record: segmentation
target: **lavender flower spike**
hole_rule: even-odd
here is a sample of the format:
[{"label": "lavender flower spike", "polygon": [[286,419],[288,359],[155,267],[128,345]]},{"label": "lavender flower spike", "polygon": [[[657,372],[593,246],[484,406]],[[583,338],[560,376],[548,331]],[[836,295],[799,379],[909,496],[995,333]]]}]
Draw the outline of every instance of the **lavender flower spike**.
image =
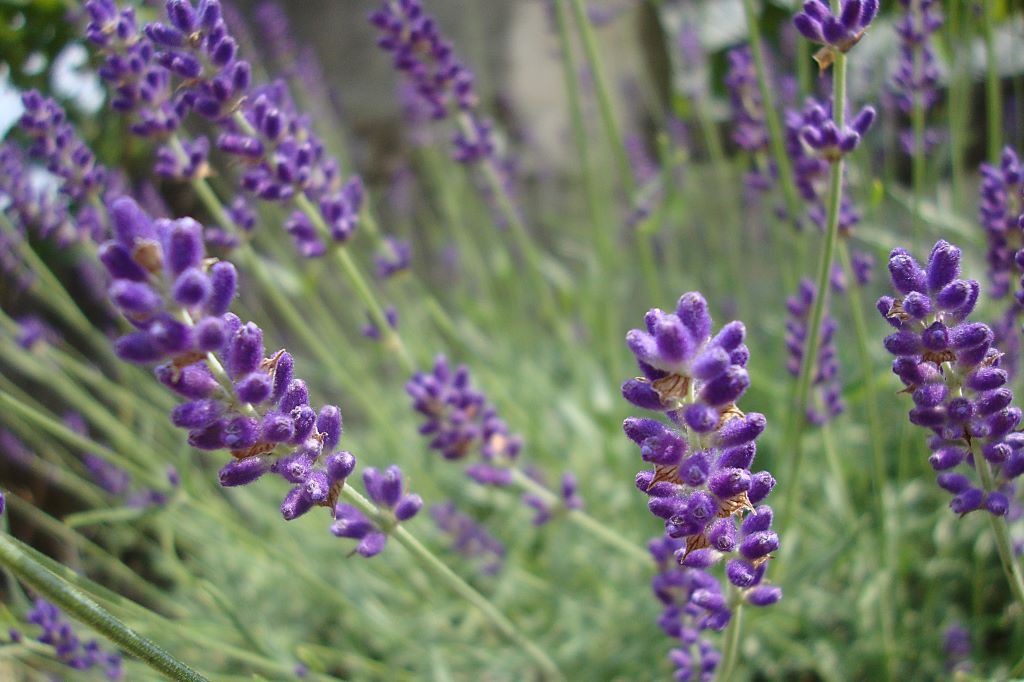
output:
[{"label": "lavender flower spike", "polygon": [[[632,330],[626,340],[646,377],[625,382],[622,393],[632,404],[669,415],[672,425],[651,418],[629,417],[622,426],[628,438],[639,446],[641,459],[654,468],[637,473],[635,486],[646,495],[649,511],[664,522],[665,536],[651,544],[651,551],[662,570],[653,582],[654,593],[666,607],[658,621],[665,633],[686,643],[698,643],[700,630],[723,630],[733,616],[719,580],[708,570],[725,561],[725,577],[751,606],[766,606],[781,599],[781,590],[764,582],[768,559],[779,546],[779,537],[772,528],[772,508],[761,504],[776,484],[769,471],[751,472],[758,438],[768,424],[763,414],[744,414],[735,404],[746,388],[744,367],[749,355],[744,343],[744,327],[739,321],[728,324],[714,337],[705,299],[696,291],[683,295],[673,315],[654,308],[646,316],[647,331]],[[691,649],[674,650],[671,655],[679,679],[712,675],[720,656],[704,642],[695,661]]]},{"label": "lavender flower spike", "polygon": [[[926,267],[921,267],[906,250],[897,248],[890,254],[889,269],[898,297],[884,296],[878,300],[877,309],[896,331],[885,339],[885,348],[894,355],[893,369],[913,398],[914,407],[909,413],[910,422],[929,430],[930,464],[937,473],[937,484],[952,495],[951,510],[961,515],[984,508],[997,517],[1007,513],[1007,498],[1000,489],[1011,484],[1024,470],[1024,436],[1016,431],[1022,417],[1021,409],[1013,405],[1013,393],[1007,385],[1007,374],[1000,366],[1000,351],[993,346],[994,334],[988,326],[968,319],[976,304],[980,287],[977,281],[960,279],[960,249],[941,240],[932,249]],[[983,466],[993,468],[993,486],[984,486],[968,474],[978,466],[978,457],[984,458]],[[966,474],[957,469],[964,463]]]}]

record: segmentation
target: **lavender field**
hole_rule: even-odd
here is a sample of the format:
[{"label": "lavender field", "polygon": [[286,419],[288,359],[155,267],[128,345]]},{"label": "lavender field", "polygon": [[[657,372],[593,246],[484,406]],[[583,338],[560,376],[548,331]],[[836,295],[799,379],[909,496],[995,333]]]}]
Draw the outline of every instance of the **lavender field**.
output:
[{"label": "lavender field", "polygon": [[[1024,498],[1016,488],[1024,467],[1022,335],[1024,293],[1024,2],[1016,0],[527,0],[514,1],[348,0],[331,5],[279,0],[0,0],[0,679],[9,680],[898,680],[1024,680]],[[527,60],[497,69],[509,44]]]}]

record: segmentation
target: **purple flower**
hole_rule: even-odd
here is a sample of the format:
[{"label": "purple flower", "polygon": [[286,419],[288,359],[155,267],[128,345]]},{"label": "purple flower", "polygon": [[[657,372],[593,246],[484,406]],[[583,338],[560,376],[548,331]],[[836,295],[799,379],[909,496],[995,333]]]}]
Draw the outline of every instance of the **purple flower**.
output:
[{"label": "purple flower", "polygon": [[[807,418],[811,424],[820,425],[841,414],[845,407],[842,398],[842,385],[838,377],[839,366],[834,337],[838,326],[834,319],[826,315],[822,321],[819,337],[820,343],[818,357],[815,363],[816,372],[811,383],[815,392],[817,405],[809,405]],[[787,371],[794,377],[798,375],[803,359],[807,334],[807,323],[815,296],[815,285],[806,277],[800,283],[797,295],[789,297],[786,302],[788,315],[785,342],[788,354]]]},{"label": "purple flower", "polygon": [[32,609],[26,616],[26,621],[39,627],[42,631],[34,638],[40,643],[53,648],[55,657],[63,664],[74,670],[101,669],[107,679],[115,681],[123,679],[123,659],[120,653],[103,651],[96,639],[85,641],[81,640],[75,632],[71,623],[63,615],[57,607],[41,598],[37,598]]},{"label": "purple flower", "polygon": [[[891,99],[902,113],[910,117],[918,107],[925,113],[939,101],[938,83],[940,72],[931,37],[942,26],[943,20],[934,0],[899,0],[905,9],[902,18],[896,23],[896,31],[900,41],[900,55],[891,83]],[[920,142],[915,139],[913,129],[905,129],[901,135],[902,146],[907,154],[926,153],[941,141],[943,135],[939,129],[926,129]],[[915,150],[917,143],[923,144],[923,149]]]},{"label": "purple flower", "polygon": [[379,253],[374,257],[377,277],[381,279],[388,279],[408,270],[411,266],[412,256],[412,249],[410,243],[406,240],[402,240],[392,237],[388,237],[383,240],[383,245]]},{"label": "purple flower", "polygon": [[495,575],[501,571],[506,553],[504,545],[490,534],[485,527],[457,510],[452,501],[430,507],[430,514],[439,530],[449,537],[452,550],[471,560],[480,561],[480,572],[486,575]]},{"label": "purple flower", "polygon": [[696,291],[682,296],[674,314],[655,309],[646,315],[646,331],[632,330],[626,340],[646,377],[625,383],[622,393],[632,404],[669,415],[671,426],[653,418],[629,417],[622,426],[627,437],[639,446],[641,458],[654,468],[637,474],[635,486],[647,495],[648,511],[663,521],[666,535],[648,545],[660,571],[651,584],[655,594],[665,607],[657,622],[667,635],[689,646],[671,652],[677,679],[706,678],[713,674],[720,657],[699,635],[702,630],[723,630],[733,615],[719,579],[708,570],[726,560],[726,577],[752,605],[766,606],[781,599],[781,590],[764,582],[768,559],[779,546],[779,537],[772,529],[772,509],[760,504],[774,488],[775,480],[768,471],[750,472],[756,453],[756,440],[768,425],[762,414],[741,412],[735,404],[747,386],[744,382],[731,389],[727,403],[711,398],[725,392],[722,377],[734,377],[745,365],[749,355],[744,344],[744,326],[738,322],[728,324],[714,337],[705,299]]},{"label": "purple flower", "polygon": [[928,461],[938,473],[937,483],[954,496],[949,507],[960,515],[985,507],[994,516],[1007,513],[1005,498],[998,490],[985,491],[969,477],[953,470],[963,463],[975,467],[978,455],[986,461],[981,465],[993,467],[997,488],[1015,479],[1024,469],[1024,438],[1016,432],[1023,412],[1012,404],[1014,394],[1007,386],[1007,372],[1000,368],[1000,352],[993,346],[994,334],[988,326],[968,319],[976,304],[980,287],[976,281],[960,279],[960,249],[942,240],[933,247],[926,266],[922,268],[906,250],[897,248],[890,255],[889,267],[892,281],[900,297],[883,296],[877,303],[878,310],[896,331],[885,339],[886,349],[896,357],[892,367],[915,403],[909,414],[910,421],[933,432],[927,443],[932,453]]},{"label": "purple flower", "polygon": [[625,398],[638,407],[667,413],[678,423],[702,433],[714,431],[718,427],[721,414],[730,409],[746,390],[750,382],[745,367],[748,353],[744,344],[745,329],[739,321],[727,324],[715,337],[711,336],[712,322],[707,310],[707,304],[700,292],[690,292],[681,297],[673,314],[654,308],[645,315],[646,330],[634,329],[627,334],[626,341],[644,376],[626,381],[621,388]]},{"label": "purple flower", "polygon": [[330,530],[335,536],[359,540],[355,552],[367,559],[378,554],[385,548],[388,534],[395,525],[413,518],[422,508],[423,502],[419,495],[404,493],[403,478],[399,467],[392,465],[382,472],[375,468],[364,469],[364,486],[371,500],[377,506],[377,515],[371,520],[357,508],[348,504],[336,504],[334,512],[335,522]]},{"label": "purple flower", "polygon": [[798,31],[810,41],[826,45],[844,53],[850,50],[860,39],[878,12],[879,6],[878,0],[843,0],[838,15],[832,13],[828,0],[809,0],[804,3],[802,11],[795,16],[793,22]]}]

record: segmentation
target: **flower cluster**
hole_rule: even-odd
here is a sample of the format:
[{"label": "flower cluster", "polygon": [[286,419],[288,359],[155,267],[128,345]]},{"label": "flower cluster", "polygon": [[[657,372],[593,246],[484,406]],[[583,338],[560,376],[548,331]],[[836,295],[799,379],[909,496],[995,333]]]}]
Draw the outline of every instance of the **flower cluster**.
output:
[{"label": "flower cluster", "polygon": [[339,537],[360,540],[355,551],[365,558],[370,558],[380,553],[386,545],[387,533],[397,524],[413,518],[422,509],[423,501],[419,495],[404,493],[402,473],[398,466],[392,465],[382,472],[374,467],[366,468],[363,473],[364,485],[368,495],[377,508],[376,518],[372,521],[355,506],[347,504],[337,504],[334,514],[335,522],[330,529],[333,534]]},{"label": "flower cluster", "polygon": [[[647,495],[649,510],[664,522],[666,537],[659,551],[673,555],[683,568],[700,570],[673,572],[661,580],[679,581],[680,593],[661,600],[674,609],[662,618],[678,619],[678,613],[701,614],[696,622],[700,628],[721,629],[729,622],[732,606],[723,595],[718,580],[703,571],[726,559],[726,577],[749,603],[763,607],[780,599],[782,591],[763,582],[768,559],[780,542],[772,528],[772,508],[761,504],[776,484],[769,471],[751,472],[757,439],[768,425],[763,414],[743,414],[734,404],[747,388],[745,365],[749,354],[742,344],[745,329],[739,321],[726,325],[715,337],[711,337],[712,323],[705,300],[697,291],[682,295],[674,315],[655,309],[646,314],[647,332],[632,330],[626,340],[647,378],[624,383],[623,394],[636,405],[668,414],[672,426],[651,418],[629,417],[623,424],[626,435],[639,446],[642,459],[654,468],[637,473],[636,486]],[[641,390],[655,393],[637,401]]]},{"label": "flower cluster", "polygon": [[[830,161],[804,141],[804,130],[817,130],[828,125],[831,120],[831,104],[808,98],[802,109],[787,109],[785,120],[785,142],[786,152],[792,163],[794,184],[804,200],[810,204],[807,209],[807,218],[821,230],[826,227],[826,213],[825,204],[830,171]],[[849,193],[843,192],[840,206],[839,223],[840,234],[848,235],[861,218],[849,197]],[[832,123],[830,130],[836,129]]]},{"label": "flower cluster", "polygon": [[[429,447],[438,451],[446,460],[461,460],[478,451],[481,460],[466,467],[466,475],[481,485],[506,486],[512,484],[523,440],[512,433],[483,393],[473,388],[468,368],[462,364],[453,371],[447,359],[443,356],[437,356],[432,372],[417,372],[405,386],[413,402],[413,409],[427,418],[418,431],[429,438]],[[568,509],[579,509],[583,504],[577,493],[575,479],[567,474],[560,487],[561,505]],[[552,518],[550,504],[536,495],[524,495],[524,502],[538,512],[535,522],[543,523]],[[544,488],[543,480],[527,471],[526,475]]]},{"label": "flower cluster", "polygon": [[490,534],[484,527],[465,514],[457,510],[453,502],[448,502],[431,506],[430,514],[438,528],[450,538],[452,550],[471,560],[481,560],[480,571],[485,575],[495,575],[501,571],[506,553],[504,545]]},{"label": "flower cluster", "polygon": [[852,120],[840,130],[834,121],[829,107],[811,102],[802,112],[802,124],[799,130],[800,139],[813,153],[831,163],[835,163],[845,155],[854,151],[874,121],[876,114],[875,109],[869,105],[864,106]]},{"label": "flower cluster", "polygon": [[[890,255],[889,268],[893,284],[900,297],[884,296],[876,304],[880,313],[897,331],[885,339],[885,348],[897,357],[892,366],[916,405],[909,413],[910,421],[933,432],[927,443],[932,453],[928,461],[938,473],[938,485],[954,495],[949,507],[960,515],[982,508],[999,517],[1007,513],[1008,496],[998,489],[1024,472],[1024,435],[1015,431],[1021,420],[1022,410],[1012,405],[1013,393],[1007,385],[1007,372],[999,367],[1001,354],[993,345],[994,334],[987,325],[967,320],[977,302],[980,287],[977,281],[960,279],[960,249],[941,240],[932,249],[926,267],[922,268],[906,250],[897,247]],[[969,468],[995,467],[995,486],[982,489],[967,475],[954,470],[965,462]]]},{"label": "flower cluster", "polygon": [[[230,449],[233,459],[219,472],[222,486],[247,485],[271,470],[294,485],[280,507],[285,519],[294,519],[316,505],[332,507],[342,484],[356,464],[350,453],[332,452],[341,439],[342,421],[339,408],[327,405],[317,413],[310,406],[306,383],[294,377],[292,357],[283,350],[265,357],[262,330],[252,322],[244,323],[228,310],[235,294],[237,277],[234,267],[226,261],[212,262],[205,258],[201,225],[191,219],[153,221],[130,198],[118,198],[109,208],[116,238],[100,246],[99,256],[113,280],[108,291],[112,302],[137,329],[116,340],[114,349],[121,359],[141,364],[163,363],[155,370],[160,382],[190,400],[173,409],[171,418],[174,425],[188,430],[190,446],[205,450]],[[273,457],[278,447],[288,449],[288,455]]]},{"label": "flower cluster", "polygon": [[[916,107],[925,113],[938,102],[939,67],[930,37],[942,26],[943,20],[934,0],[899,0],[905,9],[903,17],[896,23],[896,31],[900,39],[900,57],[892,81],[892,94],[900,111],[911,117]],[[915,150],[914,130],[905,130],[901,135],[901,143],[907,154],[925,153],[937,144],[942,134],[937,130],[924,130],[923,149]]]},{"label": "flower cluster", "polygon": [[440,119],[447,117],[452,102],[461,111],[472,111],[478,103],[472,72],[456,57],[452,44],[441,36],[434,18],[425,13],[420,0],[386,0],[379,9],[370,15],[370,22],[382,33],[377,44],[392,55],[394,68],[405,75],[424,104],[430,106],[433,118]]},{"label": "flower cluster", "polygon": [[723,610],[713,610],[722,594],[720,584],[711,574],[701,569],[680,566],[673,558],[676,551],[681,548],[681,542],[666,536],[650,541],[648,548],[658,567],[658,572],[651,581],[654,595],[664,607],[656,622],[666,635],[680,644],[669,652],[669,657],[675,669],[675,680],[711,680],[722,656],[707,638],[700,636],[703,631],[717,628]]},{"label": "flower cluster", "polygon": [[[124,40],[101,40],[122,24],[135,24],[129,10],[118,12],[112,0],[89,0],[95,18],[87,33],[102,50],[108,63],[141,64],[131,72],[143,70],[147,82],[171,84],[176,79],[173,98],[177,123],[162,130],[171,131],[191,111],[213,122],[219,130],[216,148],[246,163],[240,183],[245,191],[264,201],[294,201],[299,204],[285,224],[300,254],[310,258],[326,253],[325,241],[344,243],[354,235],[364,198],[362,184],[357,176],[343,182],[337,160],[331,157],[313,130],[311,119],[297,110],[283,81],[252,88],[250,64],[238,57],[238,42],[229,32],[218,0],[201,0],[195,7],[190,0],[167,0],[166,21],[147,24],[141,34],[136,31]],[[172,143],[159,150],[156,167],[159,174],[184,180],[206,175],[207,144],[203,137],[177,147]],[[123,75],[105,78],[115,94],[121,91]],[[120,110],[133,112],[140,107],[134,105]],[[145,134],[153,126],[144,126],[139,134]]]},{"label": "flower cluster", "polygon": [[[27,614],[26,621],[39,627],[42,631],[35,639],[42,644],[53,647],[56,658],[71,669],[78,670],[101,669],[108,680],[123,680],[123,658],[119,653],[103,651],[98,641],[94,639],[83,642],[75,633],[70,622],[66,619],[57,607],[41,598],[36,598],[33,609]],[[11,631],[16,640],[22,636],[15,631]]]},{"label": "flower cluster", "polygon": [[154,60],[154,45],[138,28],[134,7],[120,9],[114,0],[88,0],[84,6],[91,20],[85,30],[86,37],[102,54],[103,60],[98,72],[111,90],[111,105],[114,110],[133,117],[130,127],[134,134],[144,137],[159,137],[176,130],[187,111],[187,101],[183,98],[175,99],[171,90],[171,76],[169,70]]},{"label": "flower cluster", "polygon": [[802,35],[810,41],[825,45],[843,53],[848,52],[861,38],[863,34],[875,17],[879,8],[879,0],[843,0],[838,16],[832,13],[828,0],[806,0],[801,11],[794,17],[793,24]]},{"label": "flower cluster", "polygon": [[[60,245],[71,244],[77,237],[77,227],[69,212],[66,201],[33,185],[28,166],[18,147],[10,142],[0,143],[0,196],[4,201],[3,211],[22,234],[4,236],[11,239],[19,239],[30,231],[43,239],[52,238]],[[16,261],[12,261],[10,268],[5,267],[6,260],[2,260],[0,266],[6,271],[16,272],[20,269]]]},{"label": "flower cluster", "polygon": [[402,74],[411,86],[409,91],[413,93],[434,120],[446,119],[453,111],[459,113],[460,129],[454,137],[454,158],[462,163],[472,164],[496,157],[497,149],[494,139],[492,122],[481,115],[478,110],[479,99],[475,90],[473,74],[457,57],[450,42],[443,38],[434,19],[424,11],[421,0],[385,0],[380,8],[369,16],[370,22],[380,33],[377,45],[392,55],[394,68]]},{"label": "flower cluster", "polygon": [[626,340],[644,376],[626,381],[622,387],[623,396],[637,407],[668,413],[673,420],[701,434],[711,433],[719,428],[722,414],[728,413],[749,385],[749,377],[745,368],[750,353],[744,343],[745,327],[738,321],[727,324],[715,337],[711,336],[712,323],[705,299],[697,292],[690,292],[680,297],[674,314],[652,308],[645,317],[646,330],[634,329],[627,334]]},{"label": "flower cluster", "polygon": [[[998,299],[1008,295],[1020,270],[1024,270],[1024,264],[1017,261],[1022,245],[1020,220],[1024,207],[1024,169],[1016,152],[1011,147],[1005,147],[998,166],[983,162],[979,169],[981,180],[979,202],[979,219],[988,239],[987,259],[990,284],[989,295]],[[1024,303],[1024,284],[1017,294],[1018,302]],[[1024,254],[1020,260],[1024,262]]]},{"label": "flower cluster", "polygon": [[[812,386],[817,392],[818,406],[809,405],[807,409],[808,423],[821,425],[842,413],[845,407],[842,398],[842,386],[838,377],[839,365],[834,338],[838,325],[834,318],[826,315],[822,320],[819,338],[820,344]],[[791,375],[798,377],[804,354],[810,313],[815,297],[817,287],[807,278],[801,280],[797,294],[786,299],[786,306],[789,317],[786,322],[786,335],[785,342],[788,354],[787,369]]]},{"label": "flower cluster", "polygon": [[768,147],[769,138],[765,122],[765,114],[750,46],[745,45],[730,50],[727,56],[728,62],[728,70],[725,80],[725,84],[728,91],[733,114],[734,127],[732,137],[737,146],[745,151],[755,153],[765,151]]},{"label": "flower cluster", "polygon": [[106,168],[97,162],[91,150],[78,136],[74,128],[67,120],[64,110],[53,100],[42,95],[33,89],[21,95],[24,111],[19,122],[20,127],[33,141],[29,151],[30,156],[43,161],[48,171],[60,179],[60,191],[80,206],[75,219],[78,226],[76,233],[79,240],[98,240],[104,229],[89,200],[96,199],[106,187],[108,173]]}]

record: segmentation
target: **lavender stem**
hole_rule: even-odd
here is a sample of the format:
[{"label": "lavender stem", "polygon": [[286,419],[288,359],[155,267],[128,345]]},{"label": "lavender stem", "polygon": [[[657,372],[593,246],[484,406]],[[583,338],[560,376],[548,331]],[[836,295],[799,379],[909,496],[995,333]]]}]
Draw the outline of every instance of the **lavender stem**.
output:
[{"label": "lavender stem", "polygon": [[192,682],[206,682],[206,678],[153,643],[139,635],[79,590],[46,569],[21,549],[18,543],[6,535],[0,535],[0,561],[13,573],[47,599],[77,619],[93,628],[121,647],[170,679]]}]

